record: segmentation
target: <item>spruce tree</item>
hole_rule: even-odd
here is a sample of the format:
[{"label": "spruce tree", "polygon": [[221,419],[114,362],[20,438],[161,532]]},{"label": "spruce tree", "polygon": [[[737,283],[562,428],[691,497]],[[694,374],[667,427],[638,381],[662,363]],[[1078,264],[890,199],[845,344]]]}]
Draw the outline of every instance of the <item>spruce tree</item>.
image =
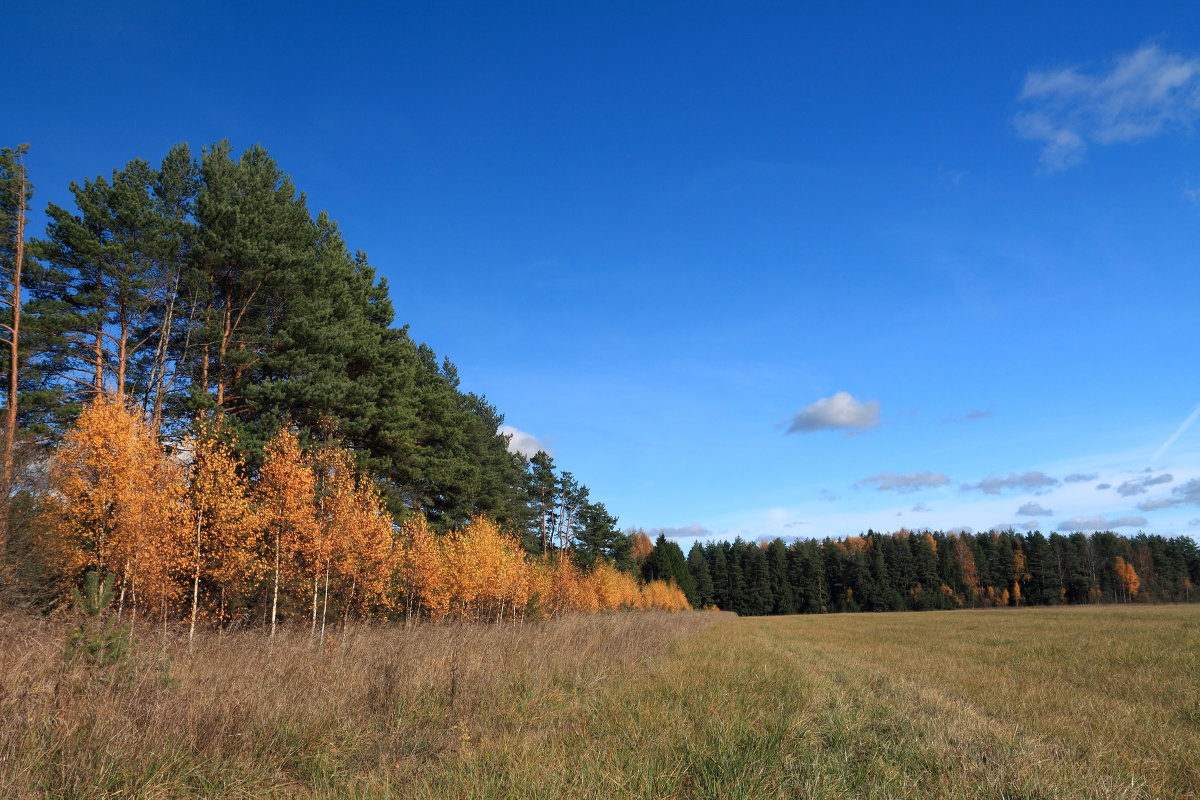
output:
[{"label": "spruce tree", "polygon": [[708,561],[704,549],[698,541],[690,548],[687,558],[687,565],[696,589],[696,600],[698,607],[706,608],[715,602],[715,595],[714,582],[708,566]]}]

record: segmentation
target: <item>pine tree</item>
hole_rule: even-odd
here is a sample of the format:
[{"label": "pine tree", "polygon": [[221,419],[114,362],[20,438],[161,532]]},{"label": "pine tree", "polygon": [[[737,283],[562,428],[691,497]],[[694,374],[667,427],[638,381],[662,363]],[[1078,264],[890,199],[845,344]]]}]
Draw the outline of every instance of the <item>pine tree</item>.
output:
[{"label": "pine tree", "polygon": [[0,307],[3,311],[0,327],[4,331],[0,342],[7,345],[5,371],[5,414],[2,434],[0,465],[0,580],[4,579],[8,548],[10,512],[9,506],[14,486],[15,448],[18,435],[18,415],[23,343],[21,334],[23,272],[25,263],[26,223],[32,192],[24,162],[27,144],[14,148],[0,148],[0,296]]}]

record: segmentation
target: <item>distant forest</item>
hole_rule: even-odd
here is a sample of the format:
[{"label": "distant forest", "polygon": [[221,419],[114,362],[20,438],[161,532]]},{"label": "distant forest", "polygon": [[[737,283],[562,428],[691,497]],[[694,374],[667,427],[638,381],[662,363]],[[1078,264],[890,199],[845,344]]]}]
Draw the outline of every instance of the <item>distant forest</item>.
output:
[{"label": "distant forest", "polygon": [[830,539],[750,543],[742,541],[695,544],[688,553],[686,571],[675,575],[692,603],[750,615],[835,612],[920,610],[1039,605],[1132,602],[1194,602],[1200,577],[1200,550],[1192,538],[1139,534],[1130,538],[1109,532],[1042,535],[1039,531],[1021,535],[1011,531],[973,534],[905,531]]}]

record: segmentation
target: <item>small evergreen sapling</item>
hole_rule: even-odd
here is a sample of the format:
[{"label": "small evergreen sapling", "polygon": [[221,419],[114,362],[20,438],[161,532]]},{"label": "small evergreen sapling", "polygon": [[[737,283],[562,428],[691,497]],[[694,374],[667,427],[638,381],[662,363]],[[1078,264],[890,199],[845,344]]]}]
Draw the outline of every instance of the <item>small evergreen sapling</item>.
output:
[{"label": "small evergreen sapling", "polygon": [[104,617],[114,598],[113,586],[115,575],[110,572],[101,582],[98,572],[92,570],[85,575],[84,593],[72,588],[71,593],[76,609],[84,615],[84,621],[68,635],[67,660],[82,660],[98,666],[110,666],[121,662],[127,654],[132,641],[129,628],[120,624],[115,614]]}]

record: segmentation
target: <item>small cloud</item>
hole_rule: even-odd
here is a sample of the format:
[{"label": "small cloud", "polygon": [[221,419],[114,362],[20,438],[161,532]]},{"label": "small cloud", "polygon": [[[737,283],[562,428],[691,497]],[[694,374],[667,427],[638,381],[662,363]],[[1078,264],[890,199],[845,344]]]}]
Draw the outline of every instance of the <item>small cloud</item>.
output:
[{"label": "small cloud", "polygon": [[1039,522],[1035,520],[1018,523],[1015,526],[1016,528],[1027,531],[1037,530],[1039,527]]},{"label": "small cloud", "polygon": [[1100,517],[1093,517],[1089,518],[1077,517],[1061,522],[1056,529],[1062,532],[1075,532],[1108,530],[1125,527],[1144,527],[1147,521],[1144,517],[1136,516],[1127,516],[1108,519]]},{"label": "small cloud", "polygon": [[924,502],[919,502],[912,507],[911,511],[921,513],[930,512],[934,510]]},{"label": "small cloud", "polygon": [[1166,51],[1155,45],[1146,45],[1131,53],[1120,56],[1107,69],[1089,72],[1073,66],[1027,74],[1020,96],[1025,108],[1012,120],[1020,137],[1043,142],[1041,164],[1046,171],[1064,170],[1082,162],[1090,146],[1132,142],[1151,138],[1172,130],[1188,133],[1200,114],[1200,59]]},{"label": "small cloud", "polygon": [[972,410],[960,418],[956,417],[948,417],[942,420],[945,423],[951,423],[971,421],[987,418],[992,416],[992,410]]},{"label": "small cloud", "polygon": [[1138,510],[1149,512],[1162,509],[1175,507],[1181,505],[1181,501],[1177,499],[1167,498],[1163,498],[1155,500],[1149,500],[1143,501],[1137,504]]},{"label": "small cloud", "polygon": [[1102,491],[1111,488],[1111,484],[1107,483],[1099,483],[1095,488]]},{"label": "small cloud", "polygon": [[928,472],[899,474],[891,472],[885,472],[862,479],[854,484],[854,488],[869,486],[879,491],[896,491],[900,493],[911,493],[927,488],[932,488],[949,484],[950,480],[945,474]]},{"label": "small cloud", "polygon": [[822,502],[833,502],[839,499],[839,495],[827,489],[821,489],[818,494],[819,498]]},{"label": "small cloud", "polygon": [[960,526],[956,527],[950,528],[945,531],[948,534],[968,534],[973,533],[973,528],[969,526]]},{"label": "small cloud", "polygon": [[837,392],[831,397],[821,399],[799,410],[792,418],[786,432],[790,434],[797,433],[809,433],[827,430],[846,430],[848,435],[875,427],[879,424],[880,402],[874,401],[860,402],[847,392]]},{"label": "small cloud", "polygon": [[784,523],[783,528],[787,529],[795,527],[810,524],[804,521],[795,520]]},{"label": "small cloud", "polygon": [[509,437],[508,446],[509,452],[518,453],[527,457],[531,457],[541,450],[554,455],[548,444],[532,434],[522,431],[510,425],[502,425],[497,429],[500,435]]},{"label": "small cloud", "polygon": [[1020,489],[1030,491],[1059,484],[1058,480],[1050,477],[1039,471],[1031,471],[1021,474],[1011,473],[1006,477],[990,476],[975,484],[964,484],[960,487],[964,490],[979,490],[986,494],[998,494],[1007,489]]},{"label": "small cloud", "polygon": [[1099,473],[1073,473],[1066,476],[1063,481],[1067,483],[1088,482],[1097,478]]},{"label": "small cloud", "polygon": [[1018,509],[1017,514],[1024,516],[1049,516],[1053,515],[1053,510],[1046,508],[1035,502],[1029,502],[1024,504]]},{"label": "small cloud", "polygon": [[1149,487],[1172,482],[1174,479],[1172,475],[1168,473],[1164,473],[1155,477],[1146,477],[1124,482],[1116,489],[1118,495],[1125,496],[1134,496],[1146,493]]},{"label": "small cloud", "polygon": [[1189,520],[1188,525],[1190,527],[1195,527],[1200,526],[1200,518],[1197,518]]},{"label": "small cloud", "polygon": [[677,527],[666,527],[654,529],[650,533],[656,535],[661,534],[665,535],[668,539],[683,538],[711,538],[715,535],[712,531],[699,525],[694,524],[689,526]]}]

